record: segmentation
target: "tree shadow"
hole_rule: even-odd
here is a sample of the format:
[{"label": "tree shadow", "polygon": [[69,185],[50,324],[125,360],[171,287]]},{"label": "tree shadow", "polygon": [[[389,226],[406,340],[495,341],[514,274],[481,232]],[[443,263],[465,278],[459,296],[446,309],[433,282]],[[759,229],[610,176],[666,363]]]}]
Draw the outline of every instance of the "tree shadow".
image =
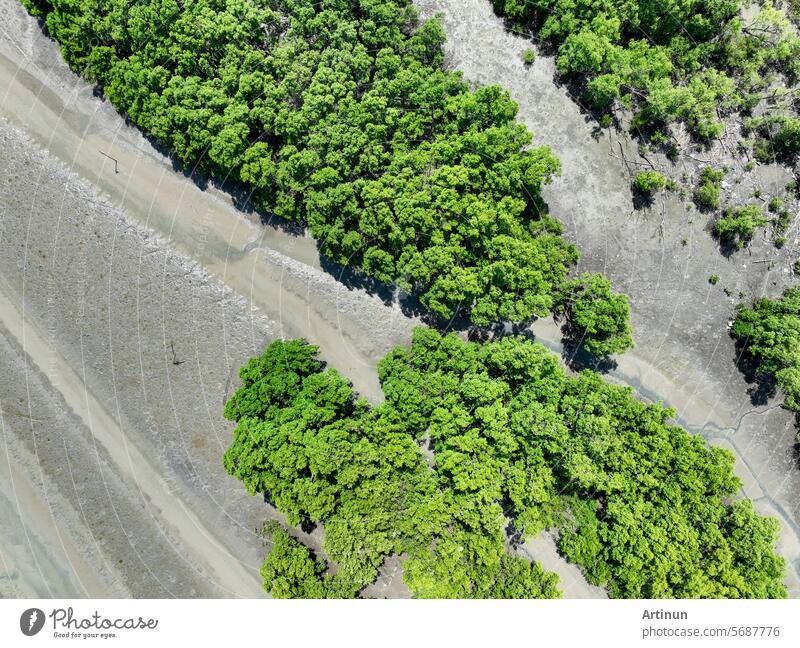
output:
[{"label": "tree shadow", "polygon": [[27,7],[23,7],[28,15],[30,17],[34,19],[38,25],[39,28],[46,37],[55,40],[49,32],[46,22],[45,18],[42,16],[35,16],[29,12]]},{"label": "tree shadow", "polygon": [[744,249],[738,245],[735,239],[728,237],[721,237],[715,234],[712,229],[712,234],[718,243],[720,253],[724,258],[729,259],[738,251]]},{"label": "tree shadow", "polygon": [[751,354],[744,343],[736,340],[734,362],[748,384],[747,393],[753,406],[764,406],[777,395],[777,385],[775,377],[771,374],[760,371],[760,361]]},{"label": "tree shadow", "polygon": [[361,290],[374,297],[378,297],[385,306],[397,306],[405,317],[418,320],[430,327],[445,332],[460,332],[483,331],[488,334],[494,327],[477,327],[460,311],[448,318],[440,316],[426,307],[421,300],[421,291],[406,292],[393,283],[386,283],[369,276],[357,266],[347,266],[339,263],[320,253],[320,267],[349,290]]},{"label": "tree shadow", "polygon": [[[599,357],[586,350],[583,346],[584,331],[572,330],[566,323],[561,327],[562,339],[562,345],[561,356],[565,364],[574,372],[579,372],[587,368],[601,374],[606,374],[616,369],[618,364],[615,358],[609,355]],[[532,317],[520,322],[498,322],[486,327],[478,327],[463,319],[464,327],[460,328],[453,326],[451,330],[466,331],[469,340],[483,343],[501,339],[508,336],[521,337],[536,342],[537,338],[531,327],[538,318]]]},{"label": "tree shadow", "polygon": [[635,210],[649,209],[655,204],[655,195],[635,190],[632,190],[632,196],[633,206]]},{"label": "tree shadow", "polygon": [[[394,301],[396,289],[391,285],[380,281],[367,275],[359,268],[352,266],[346,266],[320,254],[320,264],[323,270],[351,290],[362,290],[373,296],[377,296],[387,306],[391,305]],[[319,243],[316,247],[319,251]]]},{"label": "tree shadow", "polygon": [[504,529],[508,543],[512,549],[516,549],[524,544],[523,530],[516,527],[514,519],[512,517]]},{"label": "tree shadow", "polygon": [[[135,123],[127,114],[117,111],[126,125],[140,134],[157,153],[168,160],[173,171],[191,182],[201,191],[205,192],[212,188],[226,194],[231,200],[232,204],[238,211],[256,217],[263,226],[270,227],[292,236],[301,237],[305,235],[306,227],[304,223],[291,221],[258,207],[257,190],[237,180],[216,178],[211,170],[203,165],[204,153],[198,162],[191,164],[182,161],[171,147]],[[95,84],[92,89],[93,96],[104,102],[108,100],[101,85]]]},{"label": "tree shadow", "polygon": [[215,187],[227,194],[231,199],[234,207],[239,211],[256,217],[262,226],[269,227],[298,238],[306,236],[306,227],[305,223],[289,220],[258,207],[257,202],[254,198],[258,192],[245,184],[237,181],[228,180],[222,182],[212,179],[211,181]]},{"label": "tree shadow", "polygon": [[[124,120],[126,125],[136,130],[150,145],[154,149],[161,155],[169,160],[173,171],[181,175],[192,182],[196,187],[202,191],[206,191],[209,187],[211,178],[201,166],[201,160],[192,165],[182,162],[172,148],[138,125],[125,113],[120,113]],[[100,87],[100,97],[107,101]]]},{"label": "tree shadow", "polygon": [[258,207],[257,202],[257,191],[244,183],[231,179],[222,179],[216,178],[211,170],[204,167],[201,160],[193,164],[183,163],[171,148],[149,133],[144,131],[134,123],[129,121],[126,115],[126,121],[141,134],[156,151],[169,160],[173,171],[191,181],[200,191],[207,191],[212,187],[228,195],[233,205],[238,211],[255,216],[262,225],[268,226],[294,236],[303,236],[305,232],[305,225],[301,223],[290,221]]},{"label": "tree shadow", "polygon": [[[310,534],[317,528],[317,524],[310,519],[309,517],[304,515],[301,520],[299,527],[305,534]],[[277,510],[279,510],[271,494],[271,493],[264,492],[262,495],[264,504],[265,503]]]},{"label": "tree shadow", "polygon": [[800,412],[795,412],[795,426],[796,432],[794,445],[793,443],[792,447],[792,456],[794,465],[796,469],[800,470]]},{"label": "tree shadow", "polygon": [[560,327],[563,348],[561,353],[563,361],[572,371],[579,372],[585,369],[589,369],[602,374],[606,374],[616,369],[618,365],[617,361],[610,355],[598,356],[586,349],[584,345],[586,331],[574,325],[562,318],[555,318],[556,323],[563,322]]},{"label": "tree shadow", "polygon": [[[744,249],[747,247],[746,242],[743,246],[737,241],[736,237],[728,235],[720,235],[715,228],[716,221],[723,215],[717,214],[716,218],[711,218],[708,222],[704,229],[717,243],[720,254],[726,259],[730,259],[735,253]],[[715,212],[717,208],[707,208],[698,210],[704,213],[710,214]]]},{"label": "tree shadow", "polygon": [[[553,78],[553,82],[556,87],[565,91],[572,103],[576,105],[586,124],[590,125],[592,129],[589,135],[597,142],[607,130],[614,129],[619,136],[623,131],[623,125],[611,106],[605,108],[592,106],[588,102],[586,96],[586,82],[579,82],[565,77],[556,69]],[[556,55],[555,49],[551,48],[552,56]],[[611,120],[605,124],[604,124],[604,120]]]},{"label": "tree shadow", "polygon": [[532,324],[539,318],[531,317],[519,322],[513,322],[503,321],[495,322],[488,326],[478,326],[471,323],[463,317],[452,321],[451,329],[457,332],[466,331],[469,341],[484,343],[501,339],[505,337],[520,337],[535,341],[536,339],[535,335],[531,329]]},{"label": "tree shadow", "polygon": [[599,357],[587,351],[583,346],[582,341],[583,335],[578,335],[565,330],[566,326],[562,328],[562,336],[563,346],[562,357],[566,365],[573,371],[578,372],[587,369],[594,371],[601,374],[606,374],[614,370],[618,367],[618,363],[613,357],[608,355]]}]

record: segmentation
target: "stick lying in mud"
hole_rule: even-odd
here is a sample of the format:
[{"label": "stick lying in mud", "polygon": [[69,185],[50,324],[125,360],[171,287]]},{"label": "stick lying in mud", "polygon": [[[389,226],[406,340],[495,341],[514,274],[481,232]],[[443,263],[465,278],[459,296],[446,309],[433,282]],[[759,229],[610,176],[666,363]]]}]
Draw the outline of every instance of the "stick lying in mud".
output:
[{"label": "stick lying in mud", "polygon": [[102,151],[99,151],[101,154],[110,159],[114,161],[115,165],[115,173],[118,174],[119,172],[118,167],[118,163],[117,159],[114,158],[106,153]]},{"label": "stick lying in mud", "polygon": [[177,359],[176,353],[174,349],[174,344],[175,343],[171,342],[172,360],[172,364],[178,366],[179,366],[185,362],[185,361]]}]

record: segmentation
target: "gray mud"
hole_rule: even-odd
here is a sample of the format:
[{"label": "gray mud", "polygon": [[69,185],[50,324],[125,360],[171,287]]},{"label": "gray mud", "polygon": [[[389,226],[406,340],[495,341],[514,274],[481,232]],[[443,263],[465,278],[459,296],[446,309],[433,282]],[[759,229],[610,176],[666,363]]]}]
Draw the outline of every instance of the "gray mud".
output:
[{"label": "gray mud", "polygon": [[[191,596],[210,595],[216,591],[206,586],[153,522],[149,511],[129,495],[137,486],[120,474],[102,447],[96,445],[89,430],[73,413],[4,327],[0,346],[0,363],[7,378],[0,383],[0,405],[2,409],[4,452],[7,465],[0,471],[3,486],[0,501],[3,517],[2,546],[4,572],[0,577],[0,587],[10,595],[29,597],[105,597],[115,595]],[[40,482],[34,487],[29,478]]]},{"label": "gray mud", "polygon": [[[44,423],[44,431],[75,453],[86,438],[103,453],[104,463],[80,455],[85,478],[81,493],[56,475],[65,458],[60,446],[30,448],[25,436],[35,434],[3,413],[5,454],[10,458],[29,451],[35,458],[25,472],[40,473],[43,480],[29,489],[41,512],[42,524],[26,524],[24,507],[13,495],[23,489],[19,474],[2,467],[3,507],[18,511],[3,531],[0,556],[13,595],[246,596],[261,595],[258,571],[265,550],[254,529],[276,511],[249,495],[221,467],[221,455],[230,440],[231,426],[220,417],[222,405],[237,383],[236,368],[278,336],[303,336],[323,346],[323,356],[351,378],[357,390],[374,399],[380,396],[374,364],[391,346],[408,341],[414,322],[362,291],[350,291],[320,268],[313,241],[261,226],[232,208],[230,197],[212,188],[203,190],[181,173],[65,67],[55,47],[16,3],[5,0],[0,5],[0,23],[5,31],[0,47],[0,169],[0,267],[3,325],[17,331],[5,336],[18,352],[3,362],[0,397],[15,399],[19,379],[31,384],[38,372],[48,377],[26,398],[31,409],[47,398],[76,420],[75,426]],[[89,565],[112,564],[116,571],[87,586],[78,566],[53,569],[64,561],[61,538],[47,536],[47,525],[66,529],[63,543],[98,548]],[[136,512],[124,517],[125,533],[105,522],[105,515],[118,509]],[[148,578],[134,549],[147,543],[149,569],[165,578]],[[81,502],[93,502],[101,518],[82,518]],[[109,495],[104,483],[110,480],[128,487]],[[403,594],[402,583],[386,582],[386,593]],[[67,507],[50,507],[54,492],[69,502]],[[100,149],[118,159],[119,173],[100,153]],[[318,547],[320,534],[302,538]],[[49,591],[43,574],[54,572]],[[97,541],[112,534],[115,543]]]},{"label": "gray mud", "polygon": [[[245,301],[116,211],[50,156],[35,149],[16,131],[0,121],[0,165],[21,171],[11,182],[7,176],[0,192],[3,216],[0,228],[3,321],[11,350],[3,359],[2,381],[4,433],[9,456],[26,451],[36,458],[33,466],[56,485],[54,491],[65,498],[108,563],[119,573],[126,590],[135,596],[184,596],[257,595],[260,553],[252,531],[264,518],[264,507],[244,493],[221,469],[220,454],[230,432],[218,415],[233,369],[275,335],[265,318],[253,317]],[[171,343],[174,338],[181,365],[172,364]],[[13,416],[20,409],[28,421]],[[61,511],[51,513],[60,524]]]}]

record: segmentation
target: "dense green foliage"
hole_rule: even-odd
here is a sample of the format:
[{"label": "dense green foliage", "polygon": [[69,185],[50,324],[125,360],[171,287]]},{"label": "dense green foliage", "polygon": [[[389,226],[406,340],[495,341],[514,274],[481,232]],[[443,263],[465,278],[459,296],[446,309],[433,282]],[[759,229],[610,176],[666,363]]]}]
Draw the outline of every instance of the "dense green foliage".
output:
[{"label": "dense green foliage", "polygon": [[45,16],[48,12],[52,10],[52,5],[46,0],[19,0],[31,15],[39,17]]},{"label": "dense green foliage", "polygon": [[[386,401],[371,410],[333,369],[324,370],[315,359],[316,349],[299,342],[276,342],[241,370],[243,385],[226,405],[226,416],[238,423],[223,465],[253,493],[266,492],[294,524],[302,518],[325,523],[325,556],[337,566],[324,576],[322,563],[292,540],[280,535],[262,571],[266,586],[281,595],[353,595],[369,583],[386,555],[405,553],[404,579],[416,597],[523,597],[556,595],[554,577],[506,550],[506,526],[527,538],[548,527],[558,532],[560,551],[583,568],[589,579],[618,597],[785,597],[782,581],[783,561],[773,550],[778,528],[774,520],[757,515],[748,500],[731,500],[741,486],[732,471],[733,455],[668,423],[673,411],[637,401],[630,390],[603,381],[595,372],[567,375],[554,355],[539,344],[516,336],[480,345],[428,329],[415,330],[411,348],[396,348],[379,363],[379,374]],[[429,464],[420,446],[433,450]]]},{"label": "dense green foliage", "polygon": [[448,477],[431,472],[417,443],[419,416],[413,420],[403,419],[392,405],[371,410],[363,400],[356,400],[350,386],[332,369],[324,371],[315,358],[317,349],[298,341],[275,342],[239,370],[243,385],[226,404],[225,417],[237,422],[233,443],[224,455],[225,470],[243,481],[249,493],[267,493],[293,525],[302,521],[325,522],[324,551],[336,567],[335,573],[322,576],[323,564],[284,532],[272,532],[273,548],[262,569],[266,588],[278,596],[352,597],[374,580],[385,557],[408,552],[412,557],[406,562],[408,584],[417,596],[454,597],[556,597],[556,578],[521,558],[506,554],[503,511],[498,501],[473,502],[465,506],[465,493],[447,484]]},{"label": "dense green foliage", "polygon": [[665,176],[657,171],[653,170],[645,170],[637,173],[634,178],[633,183],[634,190],[645,195],[651,195],[664,189],[667,184],[667,180]]},{"label": "dense green foliage", "polygon": [[561,225],[545,213],[539,190],[561,167],[547,147],[530,147],[532,136],[515,118],[518,109],[506,91],[492,85],[472,92],[459,74],[443,70],[443,30],[436,20],[419,23],[409,0],[150,0],[132,4],[126,0],[25,0],[25,5],[41,16],[71,66],[99,84],[114,106],[168,148],[186,165],[215,177],[245,183],[255,206],[293,221],[307,223],[325,256],[340,264],[356,266],[369,276],[419,293],[423,305],[443,318],[462,311],[477,325],[549,315],[553,295],[579,254],[560,237]]},{"label": "dense green foliage", "polygon": [[702,169],[697,187],[696,186],[693,196],[694,203],[701,209],[706,210],[716,209],[720,204],[721,183],[724,176],[724,171],[707,166]]},{"label": "dense green foliage", "polygon": [[785,406],[794,411],[800,413],[800,287],[794,287],[786,290],[782,298],[775,300],[764,298],[755,303],[751,308],[740,305],[730,333],[759,361],[759,371],[774,376],[778,385],[786,395]]},{"label": "dense green foliage", "polygon": [[326,567],[322,562],[316,559],[307,547],[292,537],[274,521],[265,525],[264,532],[271,542],[271,549],[259,572],[264,580],[264,589],[269,592],[276,598],[324,598],[326,593],[323,573]]},{"label": "dense green foliage", "polygon": [[606,111],[618,100],[634,110],[634,127],[656,132],[671,122],[683,122],[699,139],[709,139],[722,133],[720,115],[753,107],[777,74],[792,84],[800,75],[800,39],[790,30],[782,13],[767,2],[754,19],[742,20],[739,15],[740,0],[494,0],[495,9],[521,28],[530,29],[555,49],[557,67],[562,76],[577,84],[584,100],[597,110]]},{"label": "dense green foliage", "polygon": [[744,207],[726,209],[723,214],[714,224],[714,232],[724,241],[733,243],[739,248],[743,247],[752,237],[758,227],[765,225],[770,221],[764,216],[759,206],[755,205],[749,205]]},{"label": "dense green foliage", "polygon": [[564,330],[565,340],[569,343],[582,345],[585,350],[599,358],[624,351],[635,346],[629,321],[629,307],[626,295],[612,293],[610,281],[601,274],[590,275],[585,273],[580,276],[564,283],[557,297],[554,312],[556,319],[564,318],[565,322]]}]

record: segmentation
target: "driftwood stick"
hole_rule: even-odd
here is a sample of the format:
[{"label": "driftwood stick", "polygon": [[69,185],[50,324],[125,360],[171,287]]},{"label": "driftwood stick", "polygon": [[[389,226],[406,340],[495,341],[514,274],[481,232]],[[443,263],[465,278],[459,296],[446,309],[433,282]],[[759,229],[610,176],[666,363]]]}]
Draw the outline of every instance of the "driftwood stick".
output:
[{"label": "driftwood stick", "polygon": [[102,155],[114,161],[115,165],[115,173],[119,173],[118,167],[118,163],[117,159],[102,151],[99,151]]}]

